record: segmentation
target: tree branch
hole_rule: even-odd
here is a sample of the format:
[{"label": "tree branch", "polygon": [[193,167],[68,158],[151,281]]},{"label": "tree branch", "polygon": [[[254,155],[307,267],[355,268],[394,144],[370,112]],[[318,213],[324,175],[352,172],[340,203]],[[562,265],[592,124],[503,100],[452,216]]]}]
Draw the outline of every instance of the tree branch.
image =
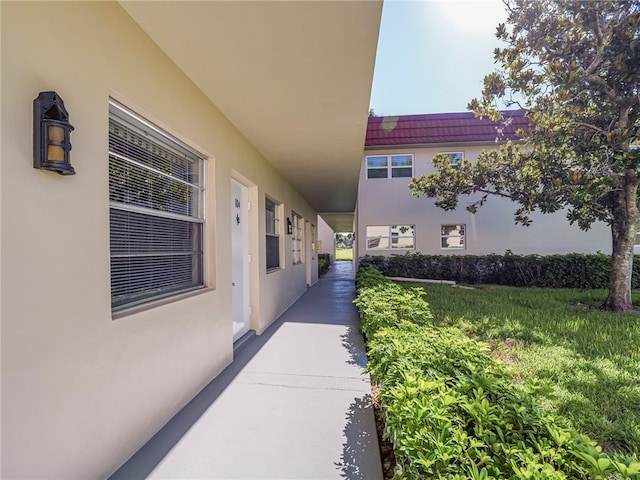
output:
[{"label": "tree branch", "polygon": [[480,188],[475,190],[477,192],[492,195],[510,199],[512,199],[512,195],[508,194],[502,192],[497,190],[493,190],[489,189]]}]

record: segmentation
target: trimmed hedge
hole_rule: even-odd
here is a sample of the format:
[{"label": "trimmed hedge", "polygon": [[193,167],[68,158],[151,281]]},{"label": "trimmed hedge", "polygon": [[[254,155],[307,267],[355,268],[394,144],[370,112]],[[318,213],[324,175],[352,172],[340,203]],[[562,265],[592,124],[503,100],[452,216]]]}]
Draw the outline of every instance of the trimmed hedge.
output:
[{"label": "trimmed hedge", "polygon": [[[409,253],[404,255],[380,256],[363,256],[359,261],[362,267],[374,266],[386,276],[423,279],[450,280],[470,284],[492,284],[525,287],[560,288],[594,289],[607,288],[611,269],[611,256],[603,254],[575,254],[542,256],[538,255],[516,255],[508,252],[503,255],[492,254],[479,256],[471,255],[428,255],[417,253]],[[635,257],[633,267],[632,288],[640,288],[640,256]]]},{"label": "trimmed hedge", "polygon": [[458,329],[437,327],[431,323],[431,314],[421,288],[405,289],[387,280],[374,268],[359,270],[356,283],[358,294],[355,302],[360,311],[369,359],[368,371],[379,388],[385,424],[384,435],[393,445],[397,463],[394,479],[424,479],[607,479],[640,477],[640,463],[635,459],[621,461],[604,454],[596,443],[566,427],[561,420],[544,410],[533,395],[541,386],[531,382],[521,385],[513,383],[502,366],[486,353],[487,346],[467,337]]}]

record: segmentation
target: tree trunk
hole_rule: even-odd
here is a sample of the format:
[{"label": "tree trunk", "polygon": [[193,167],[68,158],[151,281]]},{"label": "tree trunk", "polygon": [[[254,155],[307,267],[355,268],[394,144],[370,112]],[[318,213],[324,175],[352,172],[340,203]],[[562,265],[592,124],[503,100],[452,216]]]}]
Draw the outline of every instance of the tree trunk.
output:
[{"label": "tree trunk", "polygon": [[615,204],[612,210],[613,218],[611,226],[612,234],[612,262],[608,296],[603,306],[604,309],[616,312],[623,312],[632,309],[631,290],[631,283],[635,240],[640,218],[637,201],[638,182],[628,174],[623,189],[616,195]]}]

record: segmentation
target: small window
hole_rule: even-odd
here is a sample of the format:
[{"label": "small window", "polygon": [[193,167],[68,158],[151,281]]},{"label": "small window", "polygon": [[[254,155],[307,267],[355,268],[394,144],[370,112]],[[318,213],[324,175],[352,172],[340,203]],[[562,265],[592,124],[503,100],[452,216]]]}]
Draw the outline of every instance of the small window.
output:
[{"label": "small window", "polygon": [[204,233],[205,177],[205,161],[203,157],[162,130],[111,100],[109,106],[109,178],[111,301],[113,311],[205,287]]},{"label": "small window", "polygon": [[265,200],[265,218],[266,240],[266,265],[267,271],[274,270],[280,268],[280,205],[267,197]]},{"label": "small window", "polygon": [[293,225],[292,226],[292,240],[293,260],[293,264],[298,264],[304,262],[303,243],[303,230],[304,222],[303,218],[294,212],[292,212]]},{"label": "small window", "polygon": [[388,172],[388,156],[373,156],[371,157],[367,157],[367,178],[371,179],[374,178],[387,178]]},{"label": "small window", "polygon": [[413,155],[392,155],[391,158],[392,178],[413,177]]},{"label": "small window", "polygon": [[465,237],[466,226],[463,224],[458,224],[454,225],[441,225],[441,249],[465,249],[466,244]]},{"label": "small window", "polygon": [[413,175],[413,154],[406,154],[402,155],[386,155],[366,156],[367,168],[367,179],[390,178],[411,178]]},{"label": "small window", "polygon": [[367,250],[409,250],[415,248],[415,227],[412,225],[393,225],[389,226],[366,226],[367,238]]},{"label": "small window", "polygon": [[457,170],[459,169],[461,164],[464,159],[464,152],[444,152],[444,156],[445,154],[449,159],[451,168]]}]

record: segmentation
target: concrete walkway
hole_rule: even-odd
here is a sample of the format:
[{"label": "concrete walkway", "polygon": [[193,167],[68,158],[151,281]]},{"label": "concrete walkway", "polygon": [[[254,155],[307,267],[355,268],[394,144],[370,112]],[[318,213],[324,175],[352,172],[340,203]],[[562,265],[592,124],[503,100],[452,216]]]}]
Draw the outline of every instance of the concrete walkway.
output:
[{"label": "concrete walkway", "polygon": [[237,354],[234,362],[213,381],[154,437],[110,478],[115,479],[169,478],[174,479],[316,479],[381,480],[382,473],[370,395],[369,377],[361,374],[366,362],[357,312],[352,302],[354,295],[352,263],[339,262],[262,335],[249,341]]}]

